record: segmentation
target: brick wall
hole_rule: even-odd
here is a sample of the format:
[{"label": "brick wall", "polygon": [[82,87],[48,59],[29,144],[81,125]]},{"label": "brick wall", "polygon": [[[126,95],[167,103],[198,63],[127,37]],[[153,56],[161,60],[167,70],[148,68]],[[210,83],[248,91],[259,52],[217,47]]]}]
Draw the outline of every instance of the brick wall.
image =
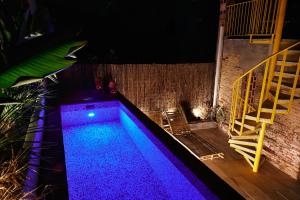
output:
[{"label": "brick wall", "polygon": [[300,104],[299,100],[294,102],[291,111],[288,115],[278,115],[276,116],[274,124],[268,126],[265,137],[265,152],[271,163],[278,168],[292,177],[296,179],[300,179]]},{"label": "brick wall", "polygon": [[221,74],[220,80],[219,99],[219,105],[225,109],[226,117],[226,119],[222,125],[221,123],[222,129],[226,130],[227,132],[229,117],[230,107],[231,103],[232,85],[233,83],[243,72],[239,64],[240,62],[240,56],[235,54],[228,54],[225,56],[226,55],[223,56]]},{"label": "brick wall", "polygon": [[[300,179],[300,104],[300,100],[294,102],[291,111],[288,115],[277,115],[273,125],[268,125],[265,137],[264,152],[268,159],[268,161],[288,175],[295,179]],[[259,45],[249,45],[246,40],[225,40],[222,65],[221,76],[219,99],[219,104],[229,111],[231,103],[231,91],[232,85],[235,79],[252,67],[262,59],[264,59],[268,54],[268,47]],[[227,131],[228,126],[229,114],[228,112],[226,122],[221,127]],[[246,57],[248,53],[249,57]]]}]

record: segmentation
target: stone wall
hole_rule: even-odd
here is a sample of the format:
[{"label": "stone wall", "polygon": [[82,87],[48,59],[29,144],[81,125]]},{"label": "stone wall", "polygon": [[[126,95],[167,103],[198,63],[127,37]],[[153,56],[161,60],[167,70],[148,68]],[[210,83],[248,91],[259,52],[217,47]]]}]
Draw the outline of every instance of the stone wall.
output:
[{"label": "stone wall", "polygon": [[[300,100],[294,102],[291,111],[288,115],[277,115],[273,125],[268,125],[265,137],[264,152],[270,162],[278,168],[295,179],[300,179],[300,122]],[[219,105],[224,107],[227,111],[227,118],[225,122],[222,126],[223,129],[227,131],[231,101],[231,91],[232,85],[235,79],[259,62],[268,56],[269,48],[267,45],[253,45],[247,44],[247,40],[225,40],[222,65],[221,76],[219,99]]]}]

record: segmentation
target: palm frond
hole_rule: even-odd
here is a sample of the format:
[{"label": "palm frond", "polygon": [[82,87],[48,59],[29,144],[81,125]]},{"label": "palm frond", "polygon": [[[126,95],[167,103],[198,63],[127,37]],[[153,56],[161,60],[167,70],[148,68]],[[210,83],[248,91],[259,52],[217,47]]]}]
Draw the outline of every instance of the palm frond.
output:
[{"label": "palm frond", "polygon": [[23,185],[26,178],[26,173],[31,164],[28,161],[29,154],[35,158],[41,155],[35,154],[37,148],[45,148],[40,145],[36,146],[33,138],[36,132],[40,132],[46,130],[54,130],[58,128],[52,126],[46,127],[40,127],[36,125],[39,120],[45,120],[46,116],[41,117],[39,114],[42,110],[49,109],[49,107],[41,104],[42,99],[55,98],[55,93],[52,89],[46,90],[43,84],[34,83],[30,85],[7,89],[5,91],[6,94],[15,100],[22,102],[21,104],[11,105],[7,105],[2,108],[0,115],[0,162],[3,164],[0,164],[0,199],[5,199],[9,200],[16,199],[25,199],[32,196],[32,192],[23,192]]}]

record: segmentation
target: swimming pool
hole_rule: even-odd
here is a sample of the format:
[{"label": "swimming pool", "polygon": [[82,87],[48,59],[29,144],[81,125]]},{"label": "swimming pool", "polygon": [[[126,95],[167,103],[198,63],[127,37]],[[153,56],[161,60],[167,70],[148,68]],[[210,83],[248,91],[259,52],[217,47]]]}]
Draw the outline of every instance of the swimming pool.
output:
[{"label": "swimming pool", "polygon": [[61,116],[63,132],[63,137],[69,198],[71,200],[85,199],[89,200],[94,199],[159,199],[217,199],[217,196],[199,179],[143,125],[140,120],[127,109],[123,104],[116,100],[114,101],[68,105],[61,106]]}]

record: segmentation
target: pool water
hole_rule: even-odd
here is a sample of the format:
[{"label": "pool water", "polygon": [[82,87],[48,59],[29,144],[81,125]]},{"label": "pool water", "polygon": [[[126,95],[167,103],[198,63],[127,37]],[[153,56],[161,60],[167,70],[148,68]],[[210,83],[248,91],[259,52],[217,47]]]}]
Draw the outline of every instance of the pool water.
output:
[{"label": "pool water", "polygon": [[74,200],[84,199],[88,200],[97,199],[144,199],[148,200],[155,199],[217,199],[217,197],[166,148],[124,105],[117,101],[89,104],[66,105],[61,106],[61,113],[63,132],[63,138],[66,164],[69,199]]}]

